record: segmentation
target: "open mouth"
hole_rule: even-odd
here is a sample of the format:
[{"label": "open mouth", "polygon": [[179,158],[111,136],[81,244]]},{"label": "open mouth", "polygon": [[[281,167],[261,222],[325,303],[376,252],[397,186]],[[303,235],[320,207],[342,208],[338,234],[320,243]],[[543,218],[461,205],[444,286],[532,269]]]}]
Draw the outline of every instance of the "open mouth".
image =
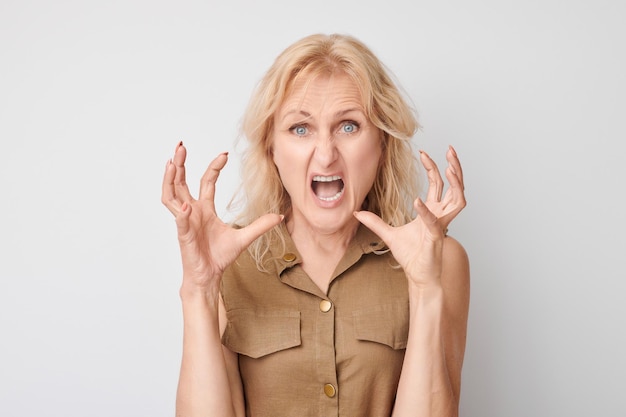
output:
[{"label": "open mouth", "polygon": [[313,176],[313,180],[311,186],[318,199],[328,202],[338,200],[344,192],[344,183],[341,177],[336,175],[332,176],[318,176]]}]

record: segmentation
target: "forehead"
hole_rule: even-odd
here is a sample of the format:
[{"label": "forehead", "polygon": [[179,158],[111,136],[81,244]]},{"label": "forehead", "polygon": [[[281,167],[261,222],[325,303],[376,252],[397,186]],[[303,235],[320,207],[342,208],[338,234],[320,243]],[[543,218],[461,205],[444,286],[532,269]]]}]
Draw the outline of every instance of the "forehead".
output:
[{"label": "forehead", "polygon": [[329,75],[322,75],[303,77],[296,80],[293,86],[280,107],[279,113],[303,110],[319,111],[323,108],[331,108],[347,106],[355,107],[363,109],[363,101],[360,89],[355,81],[345,73],[337,73]]}]

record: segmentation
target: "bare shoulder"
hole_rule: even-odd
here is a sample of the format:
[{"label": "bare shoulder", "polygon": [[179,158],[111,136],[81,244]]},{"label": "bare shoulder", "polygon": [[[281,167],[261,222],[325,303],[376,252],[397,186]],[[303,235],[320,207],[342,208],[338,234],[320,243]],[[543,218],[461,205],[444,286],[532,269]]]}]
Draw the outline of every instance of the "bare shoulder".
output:
[{"label": "bare shoulder", "polygon": [[[444,239],[444,244],[443,248],[444,254],[444,263],[448,260],[459,261],[468,261],[468,256],[466,251],[462,244],[457,240],[453,237],[447,235]],[[450,257],[452,259],[446,259]]]},{"label": "bare shoulder", "polygon": [[443,251],[442,280],[442,285],[447,298],[462,309],[466,309],[469,301],[470,274],[469,259],[465,248],[455,239],[449,236],[444,239]]},{"label": "bare shoulder", "polygon": [[448,236],[444,239],[443,252],[443,263],[444,275],[452,274],[453,275],[461,275],[457,278],[463,280],[465,279],[469,280],[469,259],[466,251],[460,242],[452,237]]}]

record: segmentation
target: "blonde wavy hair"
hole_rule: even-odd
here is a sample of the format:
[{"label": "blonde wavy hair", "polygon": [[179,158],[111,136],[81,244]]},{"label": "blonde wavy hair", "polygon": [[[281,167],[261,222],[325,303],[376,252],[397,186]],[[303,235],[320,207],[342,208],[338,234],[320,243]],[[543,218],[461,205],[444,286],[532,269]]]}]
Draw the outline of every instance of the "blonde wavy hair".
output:
[{"label": "blonde wavy hair", "polygon": [[[413,218],[413,202],[419,192],[417,161],[410,140],[419,128],[414,110],[410,107],[384,66],[368,47],[352,36],[335,34],[328,35],[316,34],[304,38],[291,45],[278,56],[253,93],[242,122],[242,135],[248,142],[242,158],[242,185],[228,207],[241,209],[234,222],[243,227],[265,213],[289,214],[291,210],[290,198],[283,186],[277,169],[273,162],[272,139],[275,114],[292,90],[296,81],[304,77],[308,80],[320,75],[345,74],[352,78],[359,88],[365,112],[370,122],[380,130],[383,151],[376,180],[366,199],[364,208],[377,214],[387,223],[395,226],[404,224]],[[255,241],[248,249],[260,270],[264,270],[263,261],[268,252],[270,243],[277,241],[284,242],[283,228],[275,227]]]}]

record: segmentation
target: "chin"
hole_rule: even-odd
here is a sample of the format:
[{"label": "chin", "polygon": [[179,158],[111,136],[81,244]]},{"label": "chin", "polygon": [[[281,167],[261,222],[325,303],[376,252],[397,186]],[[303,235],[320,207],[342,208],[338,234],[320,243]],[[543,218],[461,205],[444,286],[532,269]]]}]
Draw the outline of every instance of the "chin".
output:
[{"label": "chin", "polygon": [[352,215],[353,211],[347,212],[342,211],[335,213],[324,213],[324,214],[315,216],[310,220],[310,224],[315,228],[325,233],[332,233],[340,230],[355,222],[359,221]]}]

